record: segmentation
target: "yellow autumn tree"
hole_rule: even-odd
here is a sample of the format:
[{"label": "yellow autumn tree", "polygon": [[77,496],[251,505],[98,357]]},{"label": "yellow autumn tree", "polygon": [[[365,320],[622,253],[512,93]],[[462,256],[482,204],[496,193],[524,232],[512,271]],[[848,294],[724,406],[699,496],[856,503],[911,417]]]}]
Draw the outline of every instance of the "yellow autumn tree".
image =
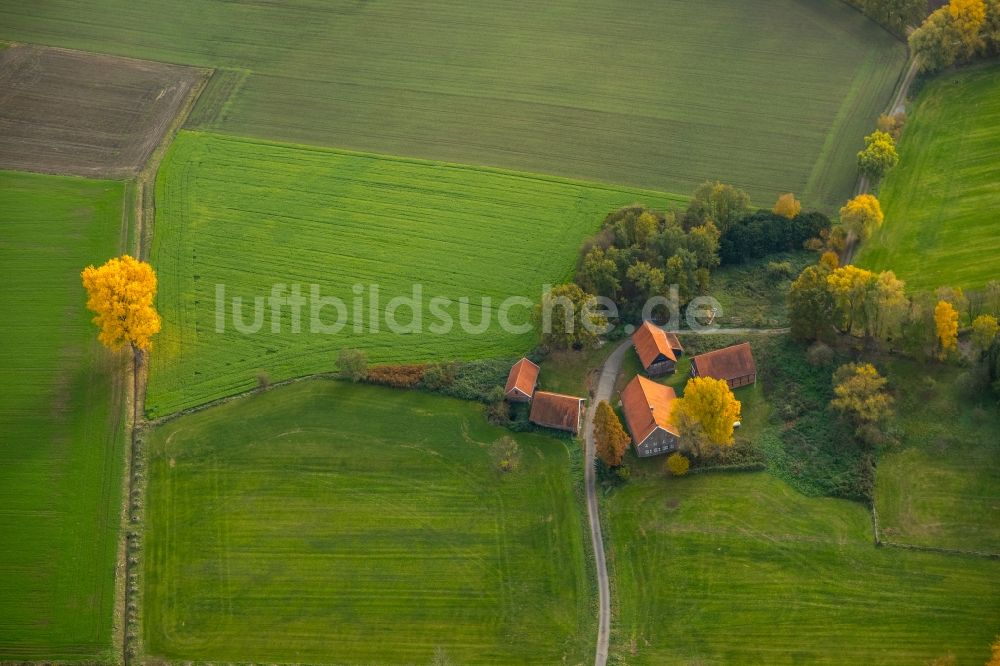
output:
[{"label": "yellow autumn tree", "polygon": [[940,358],[947,356],[948,352],[957,348],[958,324],[958,313],[955,309],[949,302],[942,300],[937,303],[934,313],[935,328],[940,347]]},{"label": "yellow autumn tree", "polygon": [[688,381],[683,396],[675,401],[670,416],[672,422],[679,430],[682,438],[700,455],[703,442],[730,447],[734,442],[733,435],[734,425],[741,417],[741,405],[725,381],[706,377],[695,377]]},{"label": "yellow autumn tree", "polygon": [[877,198],[870,194],[861,194],[848,201],[839,211],[841,223],[862,240],[868,239],[874,231],[883,224],[884,216]]},{"label": "yellow autumn tree", "polygon": [[594,436],[596,453],[605,464],[610,467],[617,467],[621,465],[624,454],[631,440],[611,406],[607,401],[602,401],[597,404],[594,419]]},{"label": "yellow autumn tree", "polygon": [[838,311],[838,317],[841,323],[841,333],[851,333],[857,323],[862,323],[865,312],[864,306],[869,294],[876,282],[876,275],[870,271],[848,264],[832,271],[827,277],[827,281]]},{"label": "yellow autumn tree", "polygon": [[[95,313],[94,322],[100,329],[97,339],[108,348],[117,351],[128,345],[133,353],[133,376],[138,396],[138,372],[142,353],[150,349],[152,336],[159,332],[161,323],[153,304],[157,288],[157,279],[151,265],[124,254],[121,258],[112,258],[100,267],[88,266],[81,274],[83,285],[88,294],[87,308]],[[136,414],[140,407],[136,404]]]},{"label": "yellow autumn tree", "polygon": [[136,350],[147,351],[151,346],[151,337],[160,330],[160,319],[153,305],[157,287],[156,275],[151,265],[124,254],[121,258],[112,258],[99,268],[88,266],[82,273],[83,284],[88,294],[87,308],[96,314],[93,320],[100,330],[98,338],[108,348],[116,351],[127,345]]},{"label": "yellow autumn tree", "polygon": [[984,48],[984,43],[980,33],[986,17],[986,7],[983,0],[951,0],[948,6],[948,11],[953,29],[961,45],[959,57],[968,58]]},{"label": "yellow autumn tree", "polygon": [[775,214],[780,215],[789,219],[794,219],[801,211],[801,204],[792,193],[787,193],[779,196],[772,210]]},{"label": "yellow autumn tree", "polygon": [[678,452],[674,452],[666,459],[666,467],[669,473],[675,476],[682,476],[688,472],[690,465],[690,460],[685,456]]},{"label": "yellow autumn tree", "polygon": [[998,635],[991,646],[991,658],[986,664],[986,666],[1000,666],[1000,635]]}]

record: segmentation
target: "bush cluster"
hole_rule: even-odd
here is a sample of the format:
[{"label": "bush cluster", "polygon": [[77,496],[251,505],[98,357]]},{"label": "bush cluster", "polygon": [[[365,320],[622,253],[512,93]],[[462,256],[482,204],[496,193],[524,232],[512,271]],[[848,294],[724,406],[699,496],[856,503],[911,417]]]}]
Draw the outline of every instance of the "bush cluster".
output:
[{"label": "bush cluster", "polygon": [[800,214],[791,219],[767,210],[760,210],[741,218],[724,232],[720,238],[719,255],[722,264],[739,264],[749,259],[762,257],[775,253],[802,249],[806,241],[820,237],[831,229],[831,221],[825,214],[815,211]]},{"label": "bush cluster", "polygon": [[420,385],[427,367],[423,364],[403,364],[399,365],[385,365],[369,368],[363,381],[368,383],[387,386],[395,388],[415,388]]}]

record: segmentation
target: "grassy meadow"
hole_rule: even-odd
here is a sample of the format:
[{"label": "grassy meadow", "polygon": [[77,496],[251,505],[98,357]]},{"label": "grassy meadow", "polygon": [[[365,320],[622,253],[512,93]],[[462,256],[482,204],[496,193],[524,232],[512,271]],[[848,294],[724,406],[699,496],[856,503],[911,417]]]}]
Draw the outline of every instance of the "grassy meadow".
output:
[{"label": "grassy meadow", "polygon": [[987,395],[970,395],[961,386],[959,369],[937,364],[924,364],[902,359],[894,359],[883,366],[897,399],[898,425],[902,434],[900,448],[882,453],[879,460],[875,499],[883,538],[894,542],[961,550],[1000,553],[1000,446],[1000,417],[995,402]]},{"label": "grassy meadow", "polygon": [[280,388],[170,421],[150,435],[148,514],[146,542],[145,647],[149,656],[183,660],[332,663],[429,663],[438,647],[455,663],[583,663],[592,656],[595,619],[591,577],[584,539],[578,446],[573,441],[532,434],[516,435],[521,447],[521,469],[501,476],[489,462],[487,446],[508,431],[487,424],[478,405],[438,396],[316,379]]},{"label": "grassy meadow", "polygon": [[[499,323],[501,301],[512,295],[538,301],[543,284],[564,282],[573,269],[581,240],[596,229],[608,211],[639,200],[661,208],[682,200],[657,193],[499,171],[181,132],[158,173],[157,218],[151,260],[160,275],[159,307],[165,324],[152,357],[147,408],[152,415],[163,415],[253,386],[262,370],[273,380],[334,369],[338,349],[362,348],[374,363],[519,356],[537,343],[535,333],[504,333]],[[262,301],[260,333],[242,334],[233,323],[232,297],[244,298],[240,322],[254,323],[254,297],[266,298],[275,284],[300,285],[303,298],[310,296],[310,284],[319,285],[320,295],[344,300],[343,329],[334,333],[313,332],[311,307],[302,306],[299,332],[293,330],[291,308],[286,306],[275,319]],[[409,334],[394,334],[383,311],[395,296],[411,296],[414,283],[422,285],[424,305],[420,330]],[[442,310],[452,319],[453,329],[444,335],[435,332],[443,321],[430,306],[432,297],[447,297],[454,301]],[[222,334],[216,319],[216,288],[225,284],[227,305]],[[525,323],[531,308],[520,304],[509,310],[511,323]],[[319,312],[323,323],[332,326],[339,318],[334,306]],[[412,321],[411,308],[401,307],[395,320],[404,326]],[[372,284],[380,290],[374,327],[371,316]],[[463,316],[460,298],[470,299]],[[486,318],[484,333],[474,330]]]},{"label": "grassy meadow", "polygon": [[939,286],[978,287],[1000,275],[1000,253],[995,251],[1000,230],[1000,161],[1000,65],[995,62],[957,71],[944,72],[926,84],[916,98],[900,141],[900,164],[887,175],[879,193],[886,220],[882,228],[862,246],[856,260],[860,265],[877,270],[891,269],[913,289],[933,289]]},{"label": "grassy meadow", "polygon": [[0,661],[73,660],[107,659],[111,650],[116,540],[121,493],[123,431],[118,407],[113,401],[113,376],[122,358],[111,355],[97,344],[79,275],[83,267],[116,254],[122,217],[123,185],[115,182],[0,172],[0,206],[4,227],[0,244],[0,300],[8,311],[0,321],[0,365],[5,378],[0,397],[0,629]]},{"label": "grassy meadow", "polygon": [[720,179],[747,189],[760,205],[769,205],[780,192],[795,191],[807,206],[833,209],[849,196],[856,179],[855,153],[889,98],[906,58],[904,44],[838,0],[781,0],[756,4],[730,0],[706,4],[677,1],[646,3],[556,0],[544,3],[495,2],[377,3],[356,2],[218,3],[188,0],[168,4],[102,0],[85,4],[70,0],[28,4],[1,0],[0,37],[219,69],[191,118],[191,127],[238,135],[543,173],[684,193],[706,179]]},{"label": "grassy meadow", "polygon": [[1000,562],[979,558],[923,553],[872,546],[870,518],[861,504],[829,498],[808,498],[764,472],[636,480],[609,496],[604,504],[615,610],[611,664],[747,663],[919,664],[952,653],[961,665],[986,662],[1000,615]]}]

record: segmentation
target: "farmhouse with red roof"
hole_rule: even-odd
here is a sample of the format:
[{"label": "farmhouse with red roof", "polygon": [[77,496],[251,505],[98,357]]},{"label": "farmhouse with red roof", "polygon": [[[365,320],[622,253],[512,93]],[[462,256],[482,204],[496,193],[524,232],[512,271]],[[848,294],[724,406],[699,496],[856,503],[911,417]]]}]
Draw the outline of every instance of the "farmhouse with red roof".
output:
[{"label": "farmhouse with red roof", "polygon": [[677,357],[683,353],[683,348],[675,334],[667,332],[648,321],[644,321],[632,335],[632,343],[646,373],[650,376],[658,376],[674,372],[676,368]]},{"label": "farmhouse with red roof", "polygon": [[757,370],[749,342],[743,343],[692,357],[691,362],[691,376],[696,377],[708,377],[725,380],[731,389],[754,384],[756,380]]}]

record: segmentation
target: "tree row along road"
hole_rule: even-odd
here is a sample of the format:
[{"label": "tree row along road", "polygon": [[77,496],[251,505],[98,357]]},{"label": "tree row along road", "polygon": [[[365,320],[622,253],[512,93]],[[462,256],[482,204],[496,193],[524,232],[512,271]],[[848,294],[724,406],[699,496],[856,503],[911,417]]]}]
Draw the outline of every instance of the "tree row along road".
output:
[{"label": "tree row along road", "polygon": [[[599,617],[595,661],[595,666],[606,666],[608,655],[610,627],[610,590],[596,490],[595,445],[593,430],[593,421],[597,404],[603,401],[611,401],[613,389],[625,355],[632,342],[627,339],[618,345],[607,358],[601,367],[598,381],[586,412],[584,425],[585,447],[585,486],[589,529],[594,553],[599,600]],[[780,334],[788,332],[788,328],[759,329],[753,328],[721,328],[706,332],[684,331],[671,331],[679,335],[707,335]]]}]

